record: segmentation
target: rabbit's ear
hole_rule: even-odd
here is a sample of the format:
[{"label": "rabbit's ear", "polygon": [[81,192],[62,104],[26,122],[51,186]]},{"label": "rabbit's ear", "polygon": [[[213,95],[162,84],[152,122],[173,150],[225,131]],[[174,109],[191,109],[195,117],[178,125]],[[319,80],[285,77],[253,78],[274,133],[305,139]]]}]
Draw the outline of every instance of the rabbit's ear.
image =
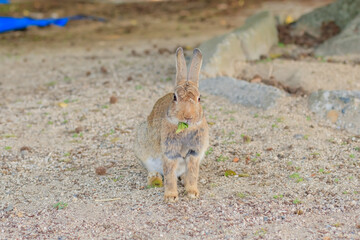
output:
[{"label": "rabbit's ear", "polygon": [[186,80],[187,78],[187,68],[185,59],[183,51],[184,50],[180,47],[179,47],[176,52],[176,84],[177,84],[182,80]]},{"label": "rabbit's ear", "polygon": [[200,70],[202,65],[202,55],[201,51],[197,48],[195,48],[193,52],[192,62],[191,63],[189,71],[188,80],[193,82],[197,84],[197,86],[198,86]]}]

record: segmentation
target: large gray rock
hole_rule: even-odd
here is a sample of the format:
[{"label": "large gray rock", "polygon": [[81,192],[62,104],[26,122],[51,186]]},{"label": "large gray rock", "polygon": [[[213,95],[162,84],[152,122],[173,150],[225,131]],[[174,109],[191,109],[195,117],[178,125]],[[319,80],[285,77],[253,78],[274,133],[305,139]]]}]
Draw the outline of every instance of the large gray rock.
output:
[{"label": "large gray rock", "polygon": [[[328,40],[321,45],[316,49],[315,54],[321,56],[341,55],[354,54],[360,54],[360,14],[358,14],[345,28],[340,34]],[[358,0],[359,4],[360,1]]]},{"label": "large gray rock", "polygon": [[278,42],[278,38],[275,18],[268,12],[262,12],[248,18],[243,26],[230,33],[213,38],[201,44],[199,48],[204,52],[203,69],[202,74],[208,77],[213,77],[217,75],[223,75],[232,76],[234,73],[235,64],[239,61],[250,60],[256,60],[262,55],[267,55],[271,47]]},{"label": "large gray rock", "polygon": [[342,29],[356,16],[360,13],[360,0],[338,0],[328,5],[320,8],[319,8],[309,13],[304,15],[297,20],[295,24],[295,35],[297,31],[299,33],[304,31],[316,37],[319,37],[321,33],[321,26],[323,22],[328,22],[333,21]]},{"label": "large gray rock", "polygon": [[322,117],[327,118],[334,123],[341,129],[345,129],[350,132],[354,134],[360,134],[360,91],[353,91],[338,90],[334,91],[318,91],[311,94],[309,98],[309,107],[311,111]]},{"label": "large gray rock", "polygon": [[217,77],[215,78],[210,78],[200,81],[200,91],[203,91],[213,95],[222,96],[234,103],[239,103],[245,106],[266,109],[270,108],[276,105],[276,101],[287,94],[278,89],[274,87],[261,84],[253,83],[252,84],[245,81],[239,80],[229,77]]}]

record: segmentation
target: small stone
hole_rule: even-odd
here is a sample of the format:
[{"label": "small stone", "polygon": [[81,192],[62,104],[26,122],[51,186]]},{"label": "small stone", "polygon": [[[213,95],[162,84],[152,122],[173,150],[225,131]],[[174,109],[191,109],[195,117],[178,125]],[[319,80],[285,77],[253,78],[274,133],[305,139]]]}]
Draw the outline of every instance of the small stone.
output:
[{"label": "small stone", "polygon": [[118,100],[116,96],[111,96],[110,99],[110,104],[115,104]]},{"label": "small stone", "polygon": [[108,72],[108,71],[103,65],[100,69],[103,74],[107,74]]},{"label": "small stone", "polygon": [[298,139],[303,139],[304,137],[304,135],[300,134],[296,134],[293,136],[294,138],[300,140]]},{"label": "small stone", "polygon": [[332,123],[336,123],[337,120],[339,116],[339,112],[335,110],[331,110],[327,113],[327,117]]}]

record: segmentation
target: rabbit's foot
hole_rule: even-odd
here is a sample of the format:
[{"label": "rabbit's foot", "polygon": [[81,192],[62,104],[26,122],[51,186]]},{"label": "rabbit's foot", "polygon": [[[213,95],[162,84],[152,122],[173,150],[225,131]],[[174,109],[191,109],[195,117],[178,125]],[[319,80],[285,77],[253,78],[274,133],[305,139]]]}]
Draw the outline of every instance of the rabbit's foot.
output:
[{"label": "rabbit's foot", "polygon": [[149,172],[148,175],[147,182],[148,186],[153,187],[163,187],[163,183],[161,174],[157,172]]},{"label": "rabbit's foot", "polygon": [[165,202],[177,202],[178,200],[178,193],[176,192],[165,192],[164,197]]},{"label": "rabbit's foot", "polygon": [[190,199],[194,199],[199,198],[199,192],[197,188],[190,188],[192,189],[187,189],[186,191],[187,195]]}]

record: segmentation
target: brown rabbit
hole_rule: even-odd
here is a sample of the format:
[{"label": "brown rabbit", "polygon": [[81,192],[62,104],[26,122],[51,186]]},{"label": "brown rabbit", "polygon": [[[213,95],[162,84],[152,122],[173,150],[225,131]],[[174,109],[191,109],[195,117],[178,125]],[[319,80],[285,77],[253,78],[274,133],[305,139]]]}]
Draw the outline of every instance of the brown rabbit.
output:
[{"label": "brown rabbit", "polygon": [[[178,200],[177,182],[177,177],[182,177],[188,197],[193,198],[199,197],[199,193],[197,185],[199,172],[199,165],[208,146],[209,141],[208,130],[208,126],[200,102],[200,94],[198,89],[199,75],[202,63],[202,55],[199,49],[194,49],[192,60],[188,74],[182,47],[176,50],[176,85],[173,93],[168,93],[156,102],[146,122],[141,123],[136,136],[135,149],[135,153],[141,162],[149,172],[148,185],[155,181],[162,183],[161,175],[164,175],[165,196],[165,201],[173,202]],[[180,132],[176,133],[180,122],[187,123],[189,127]]]}]

